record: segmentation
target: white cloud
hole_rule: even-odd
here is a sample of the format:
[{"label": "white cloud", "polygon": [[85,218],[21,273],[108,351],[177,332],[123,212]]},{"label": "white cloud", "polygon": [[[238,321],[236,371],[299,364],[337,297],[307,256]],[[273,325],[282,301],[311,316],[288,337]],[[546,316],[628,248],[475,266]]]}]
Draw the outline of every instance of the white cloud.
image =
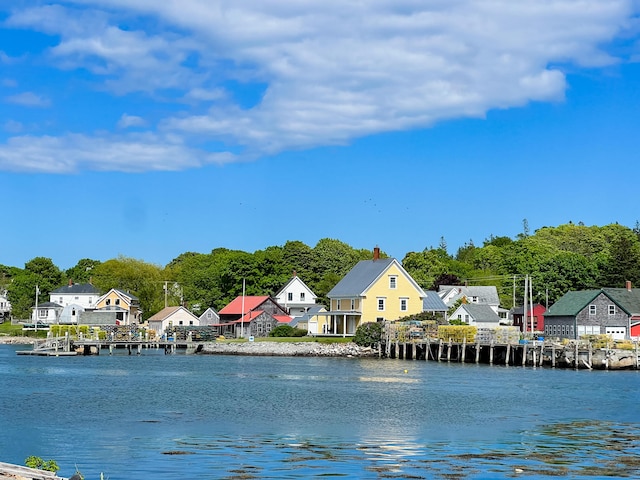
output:
[{"label": "white cloud", "polygon": [[24,125],[20,122],[13,120],[8,120],[4,122],[3,126],[3,130],[4,130],[11,133],[18,133],[23,131],[24,127]]},{"label": "white cloud", "polygon": [[11,171],[54,173],[72,173],[83,170],[135,172],[152,171],[174,171],[203,166],[209,164],[222,164],[234,161],[233,155],[226,153],[205,153],[190,148],[178,142],[150,134],[145,134],[122,136],[89,136],[73,134],[60,137],[46,136],[39,137],[24,135],[10,138],[5,145],[0,145],[0,170]]},{"label": "white cloud", "polygon": [[146,121],[142,117],[131,115],[125,114],[122,115],[117,124],[118,128],[125,129],[131,127],[142,127],[146,125]]},{"label": "white cloud", "polygon": [[43,96],[36,94],[32,92],[25,92],[13,95],[5,97],[6,102],[20,105],[30,107],[48,107],[52,104],[49,99]]},{"label": "white cloud", "polygon": [[[606,50],[607,43],[633,30],[638,3],[631,0],[518,0],[389,0],[308,2],[285,0],[164,0],[75,0],[73,9],[53,5],[14,12],[6,22],[9,26],[32,28],[61,36],[60,42],[49,51],[57,67],[88,70],[110,90],[118,94],[145,90],[154,100],[172,90],[174,102],[188,102],[194,109],[167,116],[160,124],[165,135],[172,133],[187,142],[219,140],[256,155],[331,144],[345,144],[361,136],[390,131],[428,127],[444,119],[484,116],[490,109],[518,107],[533,101],[562,101],[567,86],[562,67],[603,67],[620,61]],[[256,98],[243,104],[243,89]],[[106,156],[101,165],[115,167]]]}]

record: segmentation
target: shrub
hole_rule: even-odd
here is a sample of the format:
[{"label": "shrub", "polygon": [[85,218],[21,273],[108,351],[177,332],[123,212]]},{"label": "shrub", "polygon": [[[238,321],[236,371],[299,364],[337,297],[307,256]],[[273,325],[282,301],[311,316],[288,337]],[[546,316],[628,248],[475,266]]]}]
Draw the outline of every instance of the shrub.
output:
[{"label": "shrub", "polygon": [[373,322],[368,322],[359,326],[352,341],[360,346],[373,346],[382,341],[383,328],[381,323]]},{"label": "shrub", "polygon": [[55,473],[59,470],[59,466],[57,464],[54,460],[48,460],[46,461],[39,457],[35,456],[30,456],[26,458],[25,463],[27,467],[41,470],[50,471]]},{"label": "shrub", "polygon": [[284,325],[279,325],[274,328],[269,334],[270,337],[301,337],[307,335],[307,331],[303,329],[294,328],[289,325],[283,324]]}]

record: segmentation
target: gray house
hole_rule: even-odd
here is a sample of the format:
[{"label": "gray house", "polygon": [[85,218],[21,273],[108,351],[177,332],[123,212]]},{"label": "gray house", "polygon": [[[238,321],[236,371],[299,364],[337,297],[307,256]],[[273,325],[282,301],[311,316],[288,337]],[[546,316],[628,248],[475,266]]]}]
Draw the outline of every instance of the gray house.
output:
[{"label": "gray house", "polygon": [[640,291],[634,290],[628,284],[628,288],[604,288],[597,290],[589,290],[568,292],[544,313],[545,325],[545,335],[560,338],[577,339],[584,335],[610,335],[615,339],[629,339],[632,334],[632,327],[635,327],[640,319]]}]

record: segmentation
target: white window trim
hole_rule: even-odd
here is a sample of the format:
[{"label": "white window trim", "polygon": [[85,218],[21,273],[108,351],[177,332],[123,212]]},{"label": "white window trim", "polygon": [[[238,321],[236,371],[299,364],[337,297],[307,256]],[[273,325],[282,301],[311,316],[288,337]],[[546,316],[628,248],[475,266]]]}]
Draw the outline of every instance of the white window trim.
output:
[{"label": "white window trim", "polygon": [[377,311],[385,311],[386,305],[386,297],[377,297]]},{"label": "white window trim", "polygon": [[390,275],[389,278],[389,289],[393,289],[393,290],[397,289],[398,277],[397,275]]}]

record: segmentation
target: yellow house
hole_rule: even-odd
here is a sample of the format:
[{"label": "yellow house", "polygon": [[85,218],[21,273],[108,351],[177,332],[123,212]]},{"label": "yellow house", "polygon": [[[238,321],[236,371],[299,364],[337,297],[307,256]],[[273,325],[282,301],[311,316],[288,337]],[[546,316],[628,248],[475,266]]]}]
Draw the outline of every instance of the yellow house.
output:
[{"label": "yellow house", "polygon": [[394,320],[423,311],[423,302],[427,295],[396,259],[392,258],[379,259],[379,250],[376,246],[373,260],[360,261],[327,295],[330,301],[330,308],[328,312],[318,314],[318,334],[349,336],[354,334],[360,325],[367,322],[381,322],[387,320]]},{"label": "yellow house", "polygon": [[96,305],[96,309],[101,312],[114,312],[116,323],[122,325],[129,325],[135,323],[139,324],[142,320],[142,311],[140,307],[139,299],[135,296],[117,289],[111,289],[97,300]]}]

